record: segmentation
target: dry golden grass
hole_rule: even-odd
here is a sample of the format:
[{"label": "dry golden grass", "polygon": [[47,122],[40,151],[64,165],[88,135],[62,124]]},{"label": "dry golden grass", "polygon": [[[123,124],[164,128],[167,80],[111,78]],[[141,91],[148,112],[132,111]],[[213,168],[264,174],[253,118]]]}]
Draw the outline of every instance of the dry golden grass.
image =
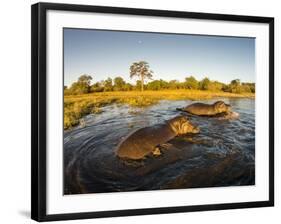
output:
[{"label": "dry golden grass", "polygon": [[102,113],[101,107],[114,103],[122,103],[127,104],[134,107],[141,107],[148,106],[152,104],[156,103],[160,100],[182,100],[186,99],[193,100],[201,100],[214,98],[219,97],[231,97],[235,98],[248,97],[255,97],[255,94],[251,93],[245,93],[239,94],[223,92],[214,92],[198,90],[162,90],[158,91],[146,91],[142,92],[138,91],[133,91],[107,92],[93,93],[89,94],[64,96],[64,129],[70,128],[78,124],[80,118],[87,114],[94,113]]}]

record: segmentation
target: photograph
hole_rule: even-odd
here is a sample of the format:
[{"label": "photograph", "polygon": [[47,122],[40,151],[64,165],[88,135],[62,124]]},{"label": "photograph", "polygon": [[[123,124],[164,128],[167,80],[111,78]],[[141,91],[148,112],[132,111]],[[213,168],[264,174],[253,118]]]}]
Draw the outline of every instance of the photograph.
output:
[{"label": "photograph", "polygon": [[63,118],[63,164],[64,195],[79,194],[140,191],[216,187],[229,187],[255,185],[255,37],[198,35],[185,33],[168,33],[72,28],[63,27]]}]

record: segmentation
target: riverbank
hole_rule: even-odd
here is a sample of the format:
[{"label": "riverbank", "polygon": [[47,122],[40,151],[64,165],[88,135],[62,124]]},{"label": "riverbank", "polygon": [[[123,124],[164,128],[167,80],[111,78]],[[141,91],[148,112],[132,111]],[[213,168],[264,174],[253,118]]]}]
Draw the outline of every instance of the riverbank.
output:
[{"label": "riverbank", "polygon": [[102,112],[102,107],[113,103],[118,103],[127,104],[133,107],[143,107],[151,105],[156,103],[160,100],[203,100],[221,97],[236,98],[254,98],[256,94],[252,93],[241,93],[241,94],[222,92],[214,92],[198,90],[163,90],[159,91],[146,91],[142,92],[138,91],[122,91],[93,93],[89,94],[77,95],[70,95],[64,96],[64,129],[68,129],[78,124],[80,119],[84,116],[91,113],[96,114]]}]

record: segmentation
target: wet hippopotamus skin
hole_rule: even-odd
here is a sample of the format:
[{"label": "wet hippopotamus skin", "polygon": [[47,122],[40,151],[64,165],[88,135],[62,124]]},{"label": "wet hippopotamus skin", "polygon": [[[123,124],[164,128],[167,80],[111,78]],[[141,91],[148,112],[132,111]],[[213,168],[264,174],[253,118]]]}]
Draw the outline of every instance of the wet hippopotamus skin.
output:
[{"label": "wet hippopotamus skin", "polygon": [[184,116],[178,116],[164,123],[148,127],[141,128],[128,135],[123,141],[121,141],[117,147],[116,153],[119,158],[137,160],[142,159],[153,152],[157,146],[167,142],[172,139],[179,135],[190,133],[198,133],[200,129],[196,127]]},{"label": "wet hippopotamus skin", "polygon": [[197,103],[192,104],[179,110],[190,113],[191,114],[201,116],[214,116],[223,113],[227,113],[231,112],[231,107],[230,105],[225,103],[222,101],[218,101],[213,104]]}]

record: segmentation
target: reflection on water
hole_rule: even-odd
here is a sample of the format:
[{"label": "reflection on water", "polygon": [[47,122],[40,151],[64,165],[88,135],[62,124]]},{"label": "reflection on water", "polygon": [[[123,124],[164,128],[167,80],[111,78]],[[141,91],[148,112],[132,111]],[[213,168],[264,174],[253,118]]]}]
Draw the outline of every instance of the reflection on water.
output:
[{"label": "reflection on water", "polygon": [[[103,108],[104,112],[97,115],[89,115],[85,117],[86,127],[77,127],[70,131],[65,131],[64,136],[64,194],[70,194],[104,192],[135,191],[140,190],[172,189],[198,187],[250,185],[255,184],[255,99],[223,99],[226,103],[230,103],[234,111],[240,113],[240,118],[236,120],[221,120],[213,118],[190,116],[192,123],[200,127],[200,134],[180,136],[161,146],[162,155],[158,157],[149,157],[141,161],[122,161],[115,156],[116,145],[129,133],[139,128],[162,122],[184,113],[175,110],[194,102],[189,100],[171,101],[162,101],[158,104],[150,107],[139,109],[129,107],[125,105],[111,105]],[[205,103],[212,103],[217,100],[206,100]]]}]

